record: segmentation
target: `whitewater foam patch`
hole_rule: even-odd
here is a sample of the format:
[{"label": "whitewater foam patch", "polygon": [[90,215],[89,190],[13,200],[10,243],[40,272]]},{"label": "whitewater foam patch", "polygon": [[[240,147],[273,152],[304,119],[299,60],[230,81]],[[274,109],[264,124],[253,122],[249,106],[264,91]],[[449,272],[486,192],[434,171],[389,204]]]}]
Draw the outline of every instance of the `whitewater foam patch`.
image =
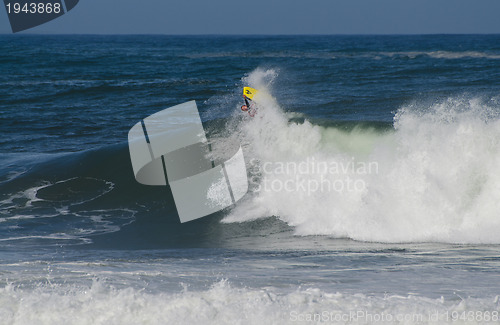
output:
[{"label": "whitewater foam patch", "polygon": [[466,58],[483,59],[489,59],[496,60],[500,59],[500,54],[484,52],[474,51],[408,51],[404,52],[385,52],[379,53],[385,56],[394,57],[408,57],[406,58],[414,59],[418,57],[425,56],[437,59],[462,59]]},{"label": "whitewater foam patch", "polygon": [[87,237],[110,233],[119,231],[122,227],[132,223],[135,219],[136,211],[128,208],[100,209],[88,204],[101,198],[109,193],[115,188],[115,184],[105,180],[88,177],[76,177],[54,182],[44,182],[40,185],[6,195],[6,199],[0,201],[0,241],[5,245],[20,245],[37,246],[41,244],[50,245],[87,244],[93,241]]},{"label": "whitewater foam patch", "polygon": [[167,293],[151,294],[139,289],[129,288],[118,289],[95,280],[91,286],[41,285],[34,289],[20,289],[8,284],[0,290],[0,318],[3,324],[96,324],[288,324],[307,324],[325,322],[364,324],[383,323],[406,324],[433,324],[454,323],[481,324],[498,322],[499,302],[498,297],[480,298],[469,298],[454,300],[436,299],[414,296],[368,296],[361,294],[329,293],[316,288],[302,289],[287,293],[271,287],[263,289],[235,288],[225,281],[218,282],[206,291],[190,291],[186,289],[179,293]]}]

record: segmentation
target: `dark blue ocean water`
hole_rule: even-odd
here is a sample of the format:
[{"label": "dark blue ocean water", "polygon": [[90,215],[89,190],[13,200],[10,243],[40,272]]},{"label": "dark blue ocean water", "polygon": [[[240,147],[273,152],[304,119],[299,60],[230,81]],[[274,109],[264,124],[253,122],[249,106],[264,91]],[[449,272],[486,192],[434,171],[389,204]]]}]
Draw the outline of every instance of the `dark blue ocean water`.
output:
[{"label": "dark blue ocean water", "polygon": [[[0,324],[118,323],[123,324],[262,323],[266,324],[311,323],[306,319],[320,313],[323,321],[360,312],[353,322],[374,323],[367,315],[392,315],[394,323],[416,323],[453,321],[464,311],[476,313],[466,322],[498,321],[500,285],[500,173],[500,35],[362,36],[69,36],[0,35]],[[180,224],[169,187],[145,187],[134,180],[127,144],[127,132],[138,121],[165,108],[195,99],[209,138],[217,144],[230,140],[242,143],[252,184],[250,193],[234,207],[194,222]],[[276,165],[297,166],[301,163],[341,166],[356,162],[373,162],[377,168],[368,172],[282,173]],[[301,187],[290,191],[265,188],[265,184],[318,184],[321,180],[338,181],[353,176],[363,188],[325,192]],[[252,119],[240,111],[242,87],[250,85],[267,93],[274,99],[262,104],[258,115]],[[412,319],[396,319],[397,314]]]}]

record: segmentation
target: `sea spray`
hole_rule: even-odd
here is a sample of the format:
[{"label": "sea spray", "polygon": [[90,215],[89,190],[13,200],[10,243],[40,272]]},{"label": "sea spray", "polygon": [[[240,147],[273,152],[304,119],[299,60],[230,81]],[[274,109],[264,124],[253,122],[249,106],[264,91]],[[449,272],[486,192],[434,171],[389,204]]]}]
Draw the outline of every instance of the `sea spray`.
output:
[{"label": "sea spray", "polygon": [[23,289],[10,285],[0,288],[0,316],[3,324],[23,325],[28,324],[146,324],[233,324],[237,323],[252,324],[284,324],[343,323],[369,324],[378,323],[405,324],[441,324],[467,321],[468,324],[496,323],[500,318],[498,310],[498,297],[478,298],[467,298],[458,301],[449,299],[394,295],[374,296],[360,294],[330,293],[317,288],[299,289],[286,293],[276,293],[270,288],[255,289],[235,287],[225,280],[213,283],[207,290],[195,291],[185,290],[179,293],[163,293],[153,294],[132,288],[117,289],[102,281],[96,280],[90,285],[67,285],[55,286],[50,284],[33,289]]},{"label": "sea spray", "polygon": [[[394,116],[394,131],[358,130],[345,131],[334,127],[317,126],[306,120],[302,123],[290,122],[277,101],[271,98],[260,105],[257,117],[243,121],[242,130],[245,139],[251,139],[248,144],[249,157],[260,164],[258,176],[250,179],[261,184],[275,184],[263,191],[261,187],[227,216],[224,222],[237,222],[275,216],[293,226],[297,235],[325,235],[365,241],[398,242],[428,241],[462,243],[499,243],[500,221],[497,215],[500,210],[500,178],[497,169],[500,164],[500,106],[493,100],[465,96],[429,103],[414,102],[400,108]],[[309,184],[338,183],[340,178],[364,183],[360,190],[324,191],[290,186],[298,180]],[[314,172],[304,173],[297,166],[311,165],[312,160],[316,166],[352,166],[358,164],[377,166],[369,172],[362,172],[357,168],[344,168],[335,173],[330,169],[316,168]],[[257,70],[246,79],[252,81],[250,85],[268,93],[264,79],[276,72]]]}]

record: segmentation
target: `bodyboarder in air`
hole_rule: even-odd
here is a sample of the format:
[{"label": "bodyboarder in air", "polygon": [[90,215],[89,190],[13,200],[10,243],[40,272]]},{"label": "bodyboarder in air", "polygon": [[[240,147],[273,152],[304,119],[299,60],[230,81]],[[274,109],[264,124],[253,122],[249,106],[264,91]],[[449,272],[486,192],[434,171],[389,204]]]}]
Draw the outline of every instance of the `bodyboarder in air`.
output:
[{"label": "bodyboarder in air", "polygon": [[254,95],[256,95],[258,91],[257,90],[250,87],[244,87],[243,92],[243,97],[245,101],[245,105],[241,105],[241,110],[248,113],[251,117],[255,116],[257,108],[256,105],[253,100]]}]

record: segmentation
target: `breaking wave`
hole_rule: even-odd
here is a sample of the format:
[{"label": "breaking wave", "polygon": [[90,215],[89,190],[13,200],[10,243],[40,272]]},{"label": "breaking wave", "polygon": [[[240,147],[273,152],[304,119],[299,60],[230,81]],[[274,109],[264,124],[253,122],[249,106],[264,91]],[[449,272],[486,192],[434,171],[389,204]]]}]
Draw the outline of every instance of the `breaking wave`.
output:
[{"label": "breaking wave", "polygon": [[[253,193],[223,220],[226,224],[276,216],[294,228],[297,235],[324,235],[363,241],[398,242],[500,243],[498,235],[500,231],[500,175],[497,170],[500,165],[500,102],[498,98],[458,97],[429,103],[416,101],[400,108],[395,114],[393,128],[380,130],[374,127],[355,127],[347,130],[334,126],[312,124],[307,119],[302,122],[293,122],[271,96],[263,96],[257,116],[236,122],[239,136],[245,141]],[[257,69],[243,81],[266,93],[271,92],[277,71]]]}]

